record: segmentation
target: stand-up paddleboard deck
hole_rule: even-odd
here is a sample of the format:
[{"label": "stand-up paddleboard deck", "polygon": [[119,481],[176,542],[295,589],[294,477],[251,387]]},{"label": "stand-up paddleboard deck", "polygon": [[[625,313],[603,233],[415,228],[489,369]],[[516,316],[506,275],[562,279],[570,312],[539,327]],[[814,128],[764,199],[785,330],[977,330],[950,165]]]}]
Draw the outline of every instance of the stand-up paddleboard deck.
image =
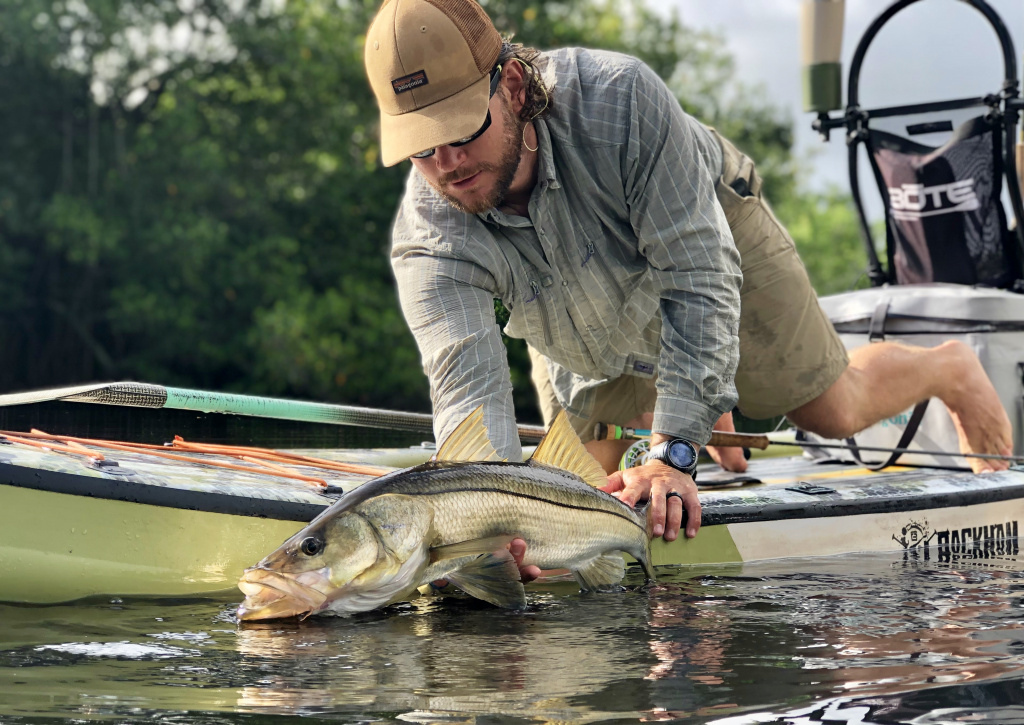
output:
[{"label": "stand-up paddleboard deck", "polygon": [[[232,588],[244,567],[251,566],[344,493],[373,476],[294,467],[296,471],[325,480],[329,487],[322,491],[304,482],[159,459],[131,452],[108,452],[104,466],[80,457],[9,443],[0,447],[0,600],[53,603],[98,594],[172,596],[201,594]],[[709,465],[699,472],[704,524],[696,539],[654,543],[654,564],[683,566],[868,551],[917,550],[936,558],[992,557],[1015,550],[1019,523],[1024,516],[1024,469],[981,476],[934,469],[892,469],[877,474],[849,465],[815,463],[799,457],[752,460],[745,476],[730,476]],[[427,457],[428,450],[315,452],[320,457],[382,465],[410,466]]]}]

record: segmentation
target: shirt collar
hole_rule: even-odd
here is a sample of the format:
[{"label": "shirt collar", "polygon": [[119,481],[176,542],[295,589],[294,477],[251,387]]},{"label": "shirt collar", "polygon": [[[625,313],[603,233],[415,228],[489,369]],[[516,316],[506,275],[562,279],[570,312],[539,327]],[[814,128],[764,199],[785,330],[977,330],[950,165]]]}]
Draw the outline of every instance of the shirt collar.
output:
[{"label": "shirt collar", "polygon": [[537,134],[538,144],[538,183],[541,187],[556,188],[560,187],[558,180],[554,161],[550,134],[547,128],[546,119],[537,119],[533,122]]},{"label": "shirt collar", "polygon": [[[551,144],[551,138],[544,119],[536,119],[533,123],[537,135],[538,153],[537,183],[532,193],[536,194],[538,190],[542,192],[549,188],[555,189],[560,188],[556,171]],[[479,215],[484,221],[505,226],[528,226],[532,223],[528,220],[522,220],[519,224],[514,221],[522,218],[516,217],[511,217],[493,207]]]}]

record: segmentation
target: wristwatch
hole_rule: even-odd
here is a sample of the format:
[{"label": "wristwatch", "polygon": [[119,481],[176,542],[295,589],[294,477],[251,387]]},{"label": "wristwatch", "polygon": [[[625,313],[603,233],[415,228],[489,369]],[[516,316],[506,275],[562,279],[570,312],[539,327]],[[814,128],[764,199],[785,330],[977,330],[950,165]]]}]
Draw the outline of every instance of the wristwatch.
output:
[{"label": "wristwatch", "polygon": [[688,475],[693,478],[697,469],[698,452],[694,445],[683,439],[672,439],[653,446],[645,458],[644,462],[657,460]]}]

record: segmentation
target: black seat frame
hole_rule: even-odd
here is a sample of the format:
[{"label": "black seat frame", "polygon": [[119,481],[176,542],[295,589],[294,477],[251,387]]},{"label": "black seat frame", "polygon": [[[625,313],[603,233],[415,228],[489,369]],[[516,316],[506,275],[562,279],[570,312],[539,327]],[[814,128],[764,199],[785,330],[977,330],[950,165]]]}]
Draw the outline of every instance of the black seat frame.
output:
[{"label": "black seat frame", "polygon": [[[988,21],[998,36],[1004,63],[1004,79],[1002,89],[997,93],[976,97],[871,109],[862,109],[859,102],[861,68],[868,48],[882,27],[899,12],[921,0],[898,0],[873,21],[858,44],[851,65],[848,83],[848,100],[844,116],[833,118],[826,112],[820,113],[812,125],[827,141],[831,130],[844,127],[847,131],[848,158],[851,193],[857,210],[861,233],[868,259],[868,276],[873,287],[896,282],[891,234],[887,234],[887,266],[883,267],[876,251],[861,196],[858,174],[858,150],[869,138],[869,122],[874,119],[980,107],[988,108],[988,117],[997,129],[1002,124],[1004,131],[1001,147],[1001,170],[1016,221],[1013,249],[1008,250],[1012,259],[1024,261],[1024,206],[1014,157],[1015,139],[1018,116],[1024,109],[1024,102],[1021,98],[1016,65],[1016,56],[1008,30],[999,15],[985,0],[959,0],[980,12]],[[1024,269],[1017,268],[1015,278],[1024,277]]]}]

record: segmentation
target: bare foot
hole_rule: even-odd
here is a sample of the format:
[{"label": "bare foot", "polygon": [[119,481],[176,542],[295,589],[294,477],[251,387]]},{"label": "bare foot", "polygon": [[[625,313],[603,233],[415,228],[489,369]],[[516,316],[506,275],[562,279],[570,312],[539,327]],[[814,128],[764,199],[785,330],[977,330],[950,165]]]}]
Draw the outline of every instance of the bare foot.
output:
[{"label": "bare foot", "polygon": [[[958,434],[961,452],[1012,456],[1013,433],[1011,424],[998,396],[979,360],[973,350],[960,341],[949,341],[934,349],[948,356],[949,363],[947,380],[951,381],[952,387],[947,394],[940,396],[949,410]],[[1009,461],[967,458],[972,470],[977,473],[1004,470],[1009,467]]]}]

